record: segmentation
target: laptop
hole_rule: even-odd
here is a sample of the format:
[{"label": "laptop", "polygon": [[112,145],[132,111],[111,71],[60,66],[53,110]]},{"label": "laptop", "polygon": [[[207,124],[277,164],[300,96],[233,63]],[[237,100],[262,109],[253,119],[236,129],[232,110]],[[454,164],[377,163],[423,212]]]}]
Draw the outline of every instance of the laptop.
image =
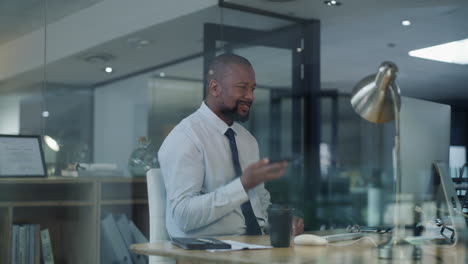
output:
[{"label": "laptop", "polygon": [[[428,221],[434,222],[433,226],[434,230],[428,230],[419,237],[406,237],[407,241],[414,244],[432,244],[430,242],[435,242],[435,244],[454,245],[468,241],[468,231],[466,221],[462,212],[462,207],[457,195],[454,184],[450,175],[447,163],[438,161],[434,161],[432,167],[432,176],[429,182],[426,195],[426,202],[429,201],[433,205],[431,210],[423,210],[423,214],[425,214]],[[427,211],[432,211],[429,215]]]},{"label": "laptop", "polygon": [[40,135],[0,135],[0,177],[46,177],[47,175],[45,162],[42,147]]}]

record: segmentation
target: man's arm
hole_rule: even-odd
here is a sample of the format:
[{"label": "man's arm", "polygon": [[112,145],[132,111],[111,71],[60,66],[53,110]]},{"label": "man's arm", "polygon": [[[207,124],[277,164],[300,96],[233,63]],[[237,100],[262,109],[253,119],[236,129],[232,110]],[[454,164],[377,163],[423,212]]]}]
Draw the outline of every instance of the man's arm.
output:
[{"label": "man's arm", "polygon": [[183,232],[188,232],[192,230],[206,226],[210,224],[239,207],[244,202],[248,200],[247,194],[238,178],[210,193],[201,194],[205,171],[204,164],[203,155],[192,140],[182,130],[177,130],[172,132],[165,141],[158,154],[159,160],[165,183],[169,209],[176,223]]}]

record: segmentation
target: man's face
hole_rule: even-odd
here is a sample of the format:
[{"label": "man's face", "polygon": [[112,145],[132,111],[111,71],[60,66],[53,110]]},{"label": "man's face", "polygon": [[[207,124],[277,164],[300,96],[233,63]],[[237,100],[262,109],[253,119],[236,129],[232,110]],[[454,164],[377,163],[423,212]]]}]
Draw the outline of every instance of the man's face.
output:
[{"label": "man's face", "polygon": [[255,73],[251,66],[236,64],[232,64],[226,71],[226,73],[220,83],[221,88],[220,99],[221,100],[220,111],[225,116],[233,121],[237,121],[244,122],[248,120],[250,108],[254,100],[254,90],[256,86]]}]

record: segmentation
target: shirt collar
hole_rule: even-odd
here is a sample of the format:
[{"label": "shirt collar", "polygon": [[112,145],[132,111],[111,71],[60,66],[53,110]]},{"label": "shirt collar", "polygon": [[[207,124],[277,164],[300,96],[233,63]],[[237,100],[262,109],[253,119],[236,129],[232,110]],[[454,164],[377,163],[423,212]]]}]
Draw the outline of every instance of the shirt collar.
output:
[{"label": "shirt collar", "polygon": [[208,107],[204,101],[203,101],[198,111],[208,118],[209,122],[215,127],[217,131],[223,135],[224,135],[228,128],[232,128],[235,134],[237,135],[236,130],[236,124],[234,121],[232,126],[229,126],[220,118]]}]

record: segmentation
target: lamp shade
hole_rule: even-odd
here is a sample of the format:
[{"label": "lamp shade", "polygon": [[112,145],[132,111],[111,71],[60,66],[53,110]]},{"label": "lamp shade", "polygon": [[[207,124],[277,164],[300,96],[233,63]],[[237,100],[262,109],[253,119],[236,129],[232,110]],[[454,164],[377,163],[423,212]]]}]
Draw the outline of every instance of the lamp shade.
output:
[{"label": "lamp shade", "polygon": [[363,118],[374,123],[384,123],[393,120],[395,117],[395,103],[399,112],[400,109],[400,90],[394,81],[398,71],[397,67],[394,63],[386,61],[382,63],[379,67],[377,74],[370,75],[359,81],[357,85],[354,87],[351,98],[351,104],[354,110]]},{"label": "lamp shade", "polygon": [[44,138],[44,140],[49,148],[55,152],[61,151],[60,150],[60,146],[56,140],[55,140],[51,137],[47,135],[45,135]]}]

